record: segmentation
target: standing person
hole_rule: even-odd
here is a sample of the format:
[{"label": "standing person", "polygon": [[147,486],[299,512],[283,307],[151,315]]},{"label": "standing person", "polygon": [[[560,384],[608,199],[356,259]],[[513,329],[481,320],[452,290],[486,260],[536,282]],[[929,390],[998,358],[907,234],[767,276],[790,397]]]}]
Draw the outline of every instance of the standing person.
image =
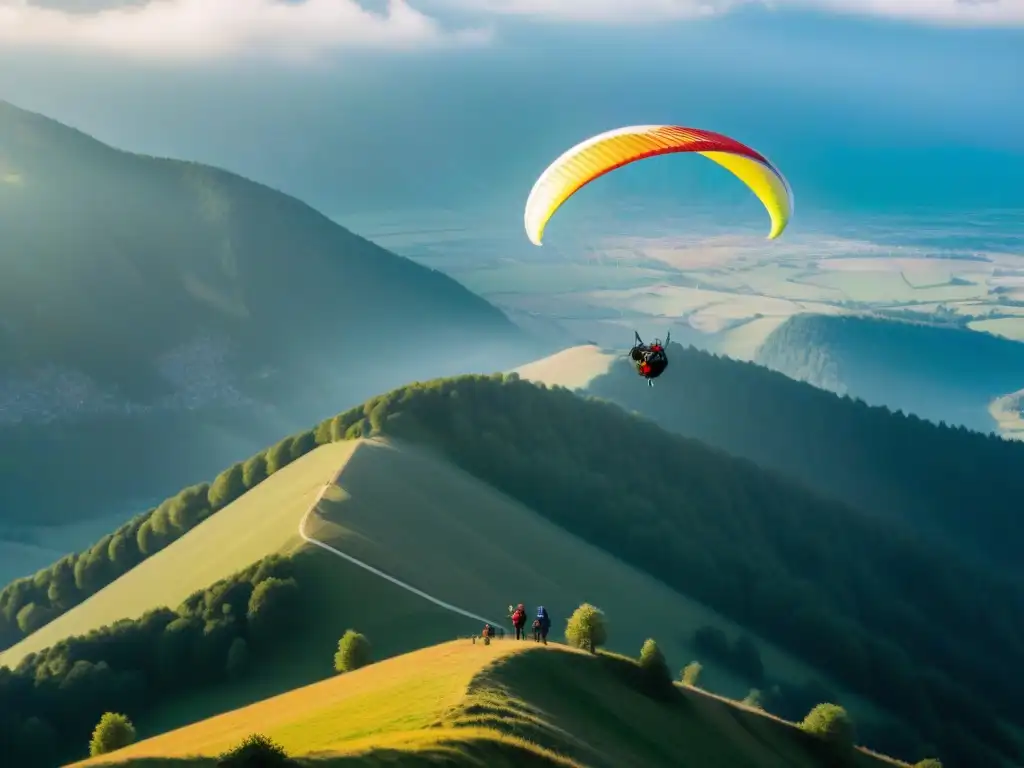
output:
[{"label": "standing person", "polygon": [[536,623],[538,626],[540,639],[546,646],[547,642],[547,638],[551,623],[551,620],[545,607],[539,606],[537,610],[537,616]]},{"label": "standing person", "polygon": [[526,612],[523,604],[519,604],[511,616],[516,635],[516,640],[524,639],[524,629],[526,618]]}]

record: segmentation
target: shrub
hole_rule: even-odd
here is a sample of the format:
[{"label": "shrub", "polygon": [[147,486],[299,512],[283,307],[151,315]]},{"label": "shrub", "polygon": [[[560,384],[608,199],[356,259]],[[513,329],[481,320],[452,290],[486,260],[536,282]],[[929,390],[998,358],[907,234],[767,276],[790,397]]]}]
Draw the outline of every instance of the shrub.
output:
[{"label": "shrub", "polygon": [[296,764],[289,759],[284,749],[267,737],[260,734],[252,734],[247,737],[236,747],[220,755],[217,764],[218,768],[289,768]]},{"label": "shrub", "polygon": [[932,758],[926,758],[914,764],[913,768],[943,768],[942,763],[938,759]]},{"label": "shrub", "polygon": [[752,688],[741,703],[749,707],[764,710],[763,701],[763,693],[758,689]]},{"label": "shrub", "polygon": [[596,653],[597,649],[607,642],[607,631],[604,614],[601,610],[585,602],[575,610],[568,621],[565,636],[570,645]]},{"label": "shrub", "polygon": [[838,705],[830,703],[822,703],[814,707],[799,725],[803,730],[820,738],[832,747],[838,756],[852,751],[854,746],[854,730],[852,721],[844,708]]},{"label": "shrub", "polygon": [[639,665],[643,671],[653,679],[671,682],[671,676],[664,656],[662,652],[654,639],[648,638],[644,643],[641,650],[639,658]]},{"label": "shrub", "polygon": [[681,680],[683,684],[689,687],[698,687],[699,678],[702,671],[702,666],[698,661],[693,661],[681,670]]},{"label": "shrub", "polygon": [[338,642],[338,649],[334,658],[334,667],[336,672],[343,673],[355,670],[372,663],[371,647],[369,642],[365,636],[349,628]]},{"label": "shrub", "polygon": [[134,742],[136,735],[135,728],[131,722],[125,715],[106,711],[101,717],[93,733],[89,746],[90,756],[96,756],[109,753],[122,748]]}]

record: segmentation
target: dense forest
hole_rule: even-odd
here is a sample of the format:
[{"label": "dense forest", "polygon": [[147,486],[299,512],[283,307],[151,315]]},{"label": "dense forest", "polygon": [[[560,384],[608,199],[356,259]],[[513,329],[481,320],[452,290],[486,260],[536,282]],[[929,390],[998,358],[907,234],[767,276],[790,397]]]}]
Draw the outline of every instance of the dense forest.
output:
[{"label": "dense forest", "polygon": [[[0,441],[18,443],[0,459],[0,522],[80,521],[137,498],[154,498],[219,470],[233,457],[254,451],[277,437],[409,380],[515,366],[536,356],[537,349],[502,312],[448,276],[390,252],[350,232],[302,202],[260,184],[213,167],[122,152],[59,123],[0,101],[0,175],[19,182],[0,184],[0,230],[3,234],[3,268],[0,296]],[[105,453],[118,450],[118,435],[132,432],[140,459],[127,467],[134,489],[114,481]],[[220,420],[245,448],[215,451],[201,423]],[[379,366],[364,357],[370,341],[387,349]],[[69,467],[69,483],[52,483],[54,465]],[[98,478],[88,494],[76,493],[77,481]],[[117,432],[108,444],[94,436],[108,426]]]},{"label": "dense forest", "polygon": [[754,362],[838,393],[860,398],[869,403],[915,413],[934,422],[942,421],[986,432],[996,428],[986,409],[991,400],[1024,387],[1024,343],[952,325],[900,320],[868,316],[798,314],[773,331],[759,349]]},{"label": "dense forest", "polygon": [[15,670],[0,666],[0,750],[6,764],[20,768],[46,768],[85,756],[91,731],[105,711],[126,712],[137,718],[168,697],[213,686],[219,682],[252,673],[261,659],[272,653],[282,633],[292,629],[303,591],[300,580],[302,571],[291,558],[270,557],[191,596],[175,609],[157,609],[135,620],[124,620],[82,637],[72,638],[24,659]]},{"label": "dense forest", "polygon": [[1024,444],[932,422],[822,390],[759,366],[672,344],[669,369],[653,389],[640,386],[635,373],[624,361],[591,383],[587,392],[648,416],[664,428],[697,439],[790,476],[814,490],[872,514],[906,522],[919,531],[937,535],[960,554],[972,555],[984,564],[998,563],[1024,577],[1024,528],[1020,524],[1020,499],[1024,497]]},{"label": "dense forest", "polygon": [[906,756],[915,758],[937,749],[947,766],[970,768],[990,764],[993,752],[1019,759],[1020,747],[1000,724],[1000,718],[1020,722],[1023,694],[1007,671],[1024,664],[1024,598],[1021,591],[968,564],[946,557],[898,522],[863,513],[810,492],[787,479],[691,439],[671,434],[613,404],[528,384],[513,376],[455,378],[412,385],[373,399],[224,472],[214,483],[188,489],[89,550],[6,588],[0,601],[9,636],[36,614],[47,620],[65,609],[57,583],[76,586],[71,600],[81,600],[133,559],[148,556],[277,469],[323,443],[377,433],[422,443],[447,454],[454,462],[566,528],[793,651],[855,691],[901,714],[913,727]]}]

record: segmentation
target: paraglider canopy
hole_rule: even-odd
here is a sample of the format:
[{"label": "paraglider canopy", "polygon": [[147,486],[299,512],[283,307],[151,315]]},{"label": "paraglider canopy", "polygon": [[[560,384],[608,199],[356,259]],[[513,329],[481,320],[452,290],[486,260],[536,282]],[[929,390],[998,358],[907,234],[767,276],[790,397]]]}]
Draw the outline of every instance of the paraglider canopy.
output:
[{"label": "paraglider canopy", "polygon": [[668,125],[642,125],[622,128],[597,135],[569,149],[548,166],[537,180],[528,198],[524,216],[525,227],[530,241],[539,247],[548,221],[566,200],[591,181],[616,169],[639,160],[671,153],[694,152],[714,161],[731,172],[747,185],[765,207],[771,219],[771,229],[767,239],[775,239],[785,230],[793,211],[794,204],[792,192],[785,178],[763,155],[734,139],[711,131]]}]

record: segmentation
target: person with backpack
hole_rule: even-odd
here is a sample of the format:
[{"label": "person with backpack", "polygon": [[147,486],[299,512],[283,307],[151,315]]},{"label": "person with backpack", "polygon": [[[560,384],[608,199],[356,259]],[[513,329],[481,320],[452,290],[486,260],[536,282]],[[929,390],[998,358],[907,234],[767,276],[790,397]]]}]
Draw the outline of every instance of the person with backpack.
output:
[{"label": "person with backpack", "polygon": [[547,638],[551,624],[550,618],[545,607],[539,606],[537,610],[537,617],[535,621],[535,634],[546,646]]},{"label": "person with backpack", "polygon": [[526,618],[526,612],[523,604],[519,604],[511,616],[516,635],[516,640],[520,640],[525,638],[524,629]]}]

